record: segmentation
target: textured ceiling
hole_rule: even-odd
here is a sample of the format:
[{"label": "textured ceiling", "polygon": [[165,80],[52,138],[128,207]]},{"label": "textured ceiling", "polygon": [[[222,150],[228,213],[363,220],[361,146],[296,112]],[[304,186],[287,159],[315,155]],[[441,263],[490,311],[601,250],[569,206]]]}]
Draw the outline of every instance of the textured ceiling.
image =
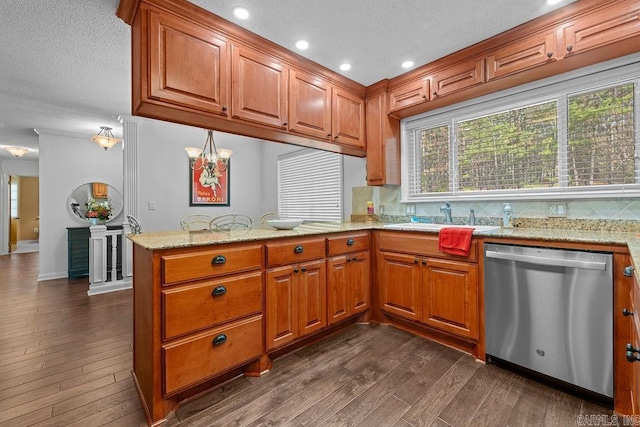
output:
[{"label": "textured ceiling", "polygon": [[[121,126],[116,120],[118,115],[131,113],[131,80],[130,27],[115,16],[118,0],[18,0],[0,1],[0,145],[20,145],[38,149],[38,139],[33,128],[90,135],[97,132],[102,125],[113,126],[116,135],[121,135]],[[406,72],[399,63],[411,59],[419,66],[537,17],[552,10],[544,0],[365,0],[191,0],[196,4],[283,46],[295,51],[294,42],[303,37],[310,43],[310,48],[300,54],[365,85]],[[251,15],[247,21],[238,21],[230,12],[235,5],[249,8]],[[354,66],[349,72],[339,72],[338,65],[346,61]],[[37,159],[37,152],[23,156],[25,160]],[[12,157],[4,150],[0,150],[0,158]],[[560,7],[574,0],[565,0],[552,8]]]}]

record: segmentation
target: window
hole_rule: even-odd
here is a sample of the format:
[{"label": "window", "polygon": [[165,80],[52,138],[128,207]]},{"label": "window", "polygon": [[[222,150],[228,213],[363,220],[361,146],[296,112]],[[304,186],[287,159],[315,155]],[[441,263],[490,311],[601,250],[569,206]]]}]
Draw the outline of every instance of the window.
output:
[{"label": "window", "polygon": [[18,218],[18,183],[16,178],[11,178],[10,183],[10,214],[11,218]]},{"label": "window", "polygon": [[278,157],[278,213],[281,218],[297,218],[318,221],[342,221],[342,157],[336,153],[313,150],[303,150]]},{"label": "window", "polygon": [[502,199],[512,197],[545,198],[555,195],[559,197],[640,195],[640,144],[636,129],[640,129],[640,115],[637,111],[639,102],[634,95],[640,90],[638,65],[626,67],[626,75],[607,78],[599,73],[536,87],[517,90],[465,105],[451,107],[447,110],[404,120],[402,136],[403,166],[403,201],[467,198]]}]

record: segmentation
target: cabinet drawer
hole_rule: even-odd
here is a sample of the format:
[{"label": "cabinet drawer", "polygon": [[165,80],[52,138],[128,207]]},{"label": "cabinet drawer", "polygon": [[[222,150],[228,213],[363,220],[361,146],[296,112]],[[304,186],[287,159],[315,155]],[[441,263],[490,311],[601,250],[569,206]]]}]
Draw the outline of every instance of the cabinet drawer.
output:
[{"label": "cabinet drawer", "polygon": [[226,370],[243,364],[260,356],[262,351],[262,316],[258,316],[241,321],[171,344],[162,347],[164,378],[164,394],[168,395],[221,373]]},{"label": "cabinet drawer", "polygon": [[162,272],[164,284],[170,284],[209,277],[261,268],[262,264],[262,251],[260,245],[233,248],[225,248],[174,255],[162,256]]},{"label": "cabinet drawer", "polygon": [[199,330],[252,314],[256,314],[262,312],[262,272],[258,271],[249,274],[232,276],[226,279],[206,282],[162,291],[162,300],[164,316],[163,321],[163,338],[168,339],[190,332]]},{"label": "cabinet drawer", "polygon": [[286,242],[274,242],[266,244],[267,258],[267,266],[273,266],[295,263],[315,259],[324,258],[325,254],[325,239],[297,239]]},{"label": "cabinet drawer", "polygon": [[360,234],[353,234],[327,238],[327,246],[328,256],[332,256],[355,252],[365,251],[369,251],[369,240],[367,232]]},{"label": "cabinet drawer", "polygon": [[425,233],[418,235],[414,233],[404,232],[379,232],[379,242],[380,250],[438,257],[457,259],[462,259],[473,262],[477,261],[477,251],[478,241],[472,240],[470,251],[468,257],[453,255],[438,250],[438,236]]}]

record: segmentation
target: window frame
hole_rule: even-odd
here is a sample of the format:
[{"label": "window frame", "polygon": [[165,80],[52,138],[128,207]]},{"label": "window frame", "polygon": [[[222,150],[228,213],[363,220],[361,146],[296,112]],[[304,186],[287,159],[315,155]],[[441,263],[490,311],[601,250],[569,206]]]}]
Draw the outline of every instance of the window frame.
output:
[{"label": "window frame", "polygon": [[[638,165],[640,158],[640,53],[626,57],[516,87],[401,120],[401,202],[408,203],[454,200],[499,200],[574,199],[620,197],[640,197],[640,173]],[[635,134],[636,184],[625,184],[601,185],[589,187],[574,187],[566,186],[566,178],[561,171],[558,178],[560,186],[553,188],[496,190],[457,192],[455,179],[457,163],[456,152],[457,122],[463,121],[529,105],[557,100],[558,114],[557,126],[558,156],[558,167],[566,164],[568,98],[574,96],[630,82],[634,83],[634,126]],[[449,144],[449,191],[440,193],[418,194],[410,194],[409,160],[416,156],[410,152],[411,138],[415,139],[420,130],[445,125],[449,126],[450,139]]]}]

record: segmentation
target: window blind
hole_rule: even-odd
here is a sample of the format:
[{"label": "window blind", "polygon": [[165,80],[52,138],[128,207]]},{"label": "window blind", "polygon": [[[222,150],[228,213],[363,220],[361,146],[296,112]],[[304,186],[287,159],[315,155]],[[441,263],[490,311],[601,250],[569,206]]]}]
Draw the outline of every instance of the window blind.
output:
[{"label": "window blind", "polygon": [[336,153],[312,150],[303,150],[278,157],[278,213],[281,218],[296,218],[317,221],[342,221],[342,157]]}]

